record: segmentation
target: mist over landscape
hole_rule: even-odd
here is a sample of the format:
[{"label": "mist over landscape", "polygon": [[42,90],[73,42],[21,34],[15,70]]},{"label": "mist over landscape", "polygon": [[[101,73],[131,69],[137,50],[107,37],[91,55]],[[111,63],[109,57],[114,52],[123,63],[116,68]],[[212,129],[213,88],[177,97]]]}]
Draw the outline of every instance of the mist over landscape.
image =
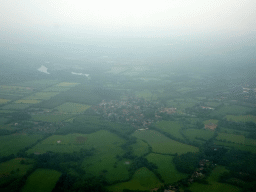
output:
[{"label": "mist over landscape", "polygon": [[113,0],[105,1],[97,0],[93,2],[77,0],[29,0],[11,1],[2,0],[0,10],[0,191],[45,192],[73,192],[77,191],[106,192],[164,192],[168,191],[183,192],[220,192],[224,191],[241,192],[255,191],[256,187],[256,29],[256,3],[251,0],[240,1],[236,0],[199,0],[119,1]]}]

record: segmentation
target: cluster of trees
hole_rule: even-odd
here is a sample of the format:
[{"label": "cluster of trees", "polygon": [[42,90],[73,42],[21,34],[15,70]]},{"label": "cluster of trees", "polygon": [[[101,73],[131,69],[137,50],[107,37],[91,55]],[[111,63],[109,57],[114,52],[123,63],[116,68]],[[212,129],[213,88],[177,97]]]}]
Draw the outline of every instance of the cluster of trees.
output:
[{"label": "cluster of trees", "polygon": [[195,153],[189,152],[188,153],[173,157],[173,161],[177,170],[183,173],[192,174],[194,171],[198,166],[200,158],[200,154],[199,153]]},{"label": "cluster of trees", "polygon": [[245,136],[247,136],[247,137],[252,139],[256,139],[256,123],[252,122],[234,122],[225,120],[221,120],[218,122],[218,126],[224,127],[230,129],[232,129],[240,131],[245,131],[249,132],[249,134]]},{"label": "cluster of trees", "polygon": [[[54,169],[63,172],[63,173],[68,171],[69,169],[70,168],[75,169],[74,170],[82,175],[84,172],[80,167],[81,164],[84,159],[85,158],[93,155],[94,151],[93,147],[92,149],[88,150],[84,149],[80,149],[80,151],[79,152],[67,153],[58,153],[48,152],[43,154],[37,155],[32,155],[36,161],[36,166],[37,168],[41,168]],[[75,164],[71,162],[76,162]],[[64,162],[65,164],[65,165],[63,164]]]}]

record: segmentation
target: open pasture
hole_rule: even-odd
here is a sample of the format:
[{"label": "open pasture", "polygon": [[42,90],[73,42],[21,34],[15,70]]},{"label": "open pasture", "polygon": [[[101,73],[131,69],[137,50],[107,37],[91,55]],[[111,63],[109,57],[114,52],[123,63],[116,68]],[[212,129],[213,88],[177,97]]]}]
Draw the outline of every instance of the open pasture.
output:
[{"label": "open pasture", "polygon": [[241,189],[233,185],[218,182],[219,177],[223,174],[222,173],[229,171],[224,168],[226,167],[221,166],[217,166],[212,172],[210,176],[206,179],[208,180],[209,184],[203,184],[195,182],[189,186],[191,187],[187,188],[193,192],[199,192],[197,191],[204,192],[225,192],[230,191],[235,192],[239,192]]},{"label": "open pasture", "polygon": [[173,154],[178,153],[176,154],[181,154],[189,152],[197,152],[200,150],[196,147],[192,146],[181,143],[170,139],[165,136],[157,131],[148,130],[146,131],[137,131],[132,135],[139,139],[146,141],[152,148],[153,152],[165,154]]},{"label": "open pasture", "polygon": [[156,94],[152,94],[152,92],[148,90],[144,90],[142,91],[141,91],[136,94],[137,96],[138,97],[143,98],[147,100],[156,100],[157,98]]},{"label": "open pasture", "polygon": [[83,134],[69,134],[67,135],[53,135],[49,137],[42,141],[32,148],[27,151],[27,153],[39,153],[41,154],[46,152],[49,151],[61,153],[71,153],[75,151],[79,151],[82,148],[86,148],[85,146],[87,138],[87,135]]},{"label": "open pasture", "polygon": [[11,100],[0,98],[0,104],[4,104],[10,101]]},{"label": "open pasture", "polygon": [[22,86],[12,86],[0,85],[0,90],[1,94],[6,95],[17,95],[21,96],[25,94],[31,93],[33,89],[29,87],[25,87],[24,85]]},{"label": "open pasture", "polygon": [[56,122],[60,122],[70,118],[74,116],[73,115],[61,114],[39,114],[35,115],[32,115],[32,120],[35,121],[51,122],[53,123]]},{"label": "open pasture", "polygon": [[227,105],[229,106],[224,106],[219,109],[215,110],[210,114],[213,116],[226,116],[227,114],[230,115],[244,115],[246,113],[251,111],[252,109],[247,107],[235,105]]},{"label": "open pasture", "polygon": [[174,100],[169,100],[167,104],[168,107],[172,107],[177,108],[177,112],[180,113],[182,113],[185,109],[189,107],[193,107],[197,102],[196,100],[190,99],[176,99]]},{"label": "open pasture", "polygon": [[245,136],[243,135],[239,135],[224,133],[218,133],[218,135],[216,139],[219,140],[223,141],[227,141],[239,144],[245,144]]},{"label": "open pasture", "polygon": [[20,100],[15,101],[15,103],[19,103],[30,104],[35,104],[40,102],[40,100],[34,100],[30,99],[32,100],[22,99]]},{"label": "open pasture", "polygon": [[212,119],[208,120],[207,120],[202,123],[205,125],[206,125],[210,123],[214,124],[218,124],[218,120]]},{"label": "open pasture", "polygon": [[45,169],[37,169],[29,176],[22,190],[20,191],[25,192],[36,192],[34,191],[41,192],[51,192],[55,186],[58,180],[61,175],[61,173],[55,170]]},{"label": "open pasture", "polygon": [[221,105],[221,103],[216,101],[208,101],[207,103],[206,101],[206,106],[213,107],[214,108],[220,105]]},{"label": "open pasture", "polygon": [[42,138],[42,136],[40,135],[24,135],[12,134],[14,135],[10,135],[0,136],[0,147],[1,145],[0,151],[0,155],[3,156],[7,156],[13,154],[15,154],[20,151],[19,150],[23,149],[28,146],[29,146],[37,141],[37,140]]},{"label": "open pasture", "polygon": [[143,156],[145,154],[149,152],[149,147],[147,143],[139,139],[137,139],[137,142],[135,144],[131,145],[132,149],[134,155],[140,157],[138,156]]},{"label": "open pasture", "polygon": [[238,130],[232,129],[221,127],[220,129],[220,133],[221,132],[232,134],[241,135],[245,135],[245,136],[249,134],[249,132]]},{"label": "open pasture", "polygon": [[69,87],[73,87],[77,85],[78,84],[80,83],[78,83],[64,82],[62,82],[58,84],[55,86]]},{"label": "open pasture", "polygon": [[[1,163],[0,166],[0,185],[5,184],[12,182],[26,174],[28,170],[32,168],[33,166],[34,161],[29,159],[21,158],[17,158]],[[29,164],[21,164],[20,161],[22,160],[28,163]]]},{"label": "open pasture", "polygon": [[136,190],[148,190],[159,187],[163,184],[157,179],[153,172],[144,167],[143,167],[138,170],[135,173],[130,181],[116,184],[108,187],[108,190],[114,192],[119,192],[125,190],[123,189]]},{"label": "open pasture", "polygon": [[245,145],[234,143],[223,142],[221,141],[215,140],[214,142],[216,145],[223,146],[236,149],[238,150],[247,151],[254,153],[256,153],[256,147],[251,145]]},{"label": "open pasture", "polygon": [[37,152],[40,153],[44,153],[48,151],[66,153],[71,153],[75,151],[79,151],[82,148],[88,149],[95,148],[96,150],[96,154],[99,153],[106,153],[110,152],[114,149],[115,149],[117,153],[123,151],[118,151],[115,146],[119,146],[124,143],[124,140],[113,134],[107,131],[103,130],[97,132],[89,134],[79,134],[77,133],[65,135],[53,135],[42,141],[32,148],[27,151],[29,153],[33,153]]},{"label": "open pasture", "polygon": [[68,103],[65,103],[55,108],[56,109],[60,112],[65,113],[81,113],[88,109],[89,108],[91,107],[88,105],[87,105],[76,103],[66,102]]},{"label": "open pasture", "polygon": [[172,156],[156,154],[152,153],[146,156],[146,157],[148,161],[156,164],[158,168],[157,171],[162,177],[164,179],[165,183],[171,183],[176,182],[188,176],[188,174],[184,174],[177,171],[174,164],[173,163],[173,158]]},{"label": "open pasture", "polygon": [[25,98],[27,100],[47,100],[56,95],[60,93],[57,92],[38,92],[30,96]]},{"label": "open pasture", "polygon": [[44,92],[61,92],[66,91],[70,89],[70,87],[66,87],[54,85],[54,86],[49,87],[41,91]]},{"label": "open pasture", "polygon": [[124,154],[124,150],[120,146],[126,142],[114,134],[104,130],[103,130],[87,135],[86,148],[90,148],[94,147],[95,151],[94,155],[89,157],[85,158],[82,165],[86,172],[90,175],[96,176],[105,175],[108,182],[112,182],[120,180],[125,180],[129,178],[129,174],[128,170],[129,164],[124,163],[128,160],[123,159],[122,161],[117,161],[116,154],[122,156]]},{"label": "open pasture", "polygon": [[[20,176],[25,175],[28,170],[33,167],[33,165],[34,161],[30,159],[20,158],[16,158],[11,160],[10,160],[6,162],[1,163],[0,166],[0,179],[3,176],[12,176],[10,175],[15,174],[15,176]],[[22,160],[26,162],[28,162],[31,164],[21,164],[20,161]]]},{"label": "open pasture", "polygon": [[182,139],[184,139],[182,135],[180,134],[181,126],[180,122],[174,121],[161,121],[157,123],[156,126],[163,131],[172,135],[177,138]]},{"label": "open pasture", "polygon": [[42,89],[58,83],[60,81],[55,80],[45,79],[40,79],[42,80],[37,80],[22,82],[18,84],[18,85],[26,87],[30,87],[38,89]]},{"label": "open pasture", "polygon": [[[4,125],[8,120],[8,119],[4,117],[0,117],[0,125]],[[1,128],[0,127],[0,129],[1,129]]]},{"label": "open pasture", "polygon": [[184,130],[186,131],[184,132],[188,139],[192,141],[197,141],[196,138],[205,139],[203,140],[208,140],[213,137],[214,133],[213,131],[202,129],[186,129],[188,130]]},{"label": "open pasture", "polygon": [[113,148],[113,150],[108,153],[98,153],[83,160],[82,167],[86,172],[88,177],[89,176],[98,176],[96,177],[103,175],[105,176],[108,182],[112,183],[118,181],[123,181],[129,179],[129,173],[128,169],[130,165],[126,162],[132,163],[131,162],[130,160],[126,160],[124,159],[120,161],[117,161],[116,156],[117,154],[118,156],[118,152],[122,152],[123,153],[122,149],[119,147],[115,147],[117,148]]},{"label": "open pasture", "polygon": [[242,115],[238,116],[232,115],[228,115],[225,117],[228,121],[239,122],[252,122],[256,123],[256,116],[250,115]]},{"label": "open pasture", "polygon": [[7,110],[22,110],[27,108],[31,105],[28,104],[18,103],[10,103],[12,104],[8,104],[2,107],[2,109]]}]

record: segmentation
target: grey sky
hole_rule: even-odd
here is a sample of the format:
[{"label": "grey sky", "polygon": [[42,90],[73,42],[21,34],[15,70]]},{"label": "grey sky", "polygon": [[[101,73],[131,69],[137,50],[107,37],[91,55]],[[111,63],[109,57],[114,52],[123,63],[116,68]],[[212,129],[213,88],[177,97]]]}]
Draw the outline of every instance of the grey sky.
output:
[{"label": "grey sky", "polygon": [[151,30],[153,35],[166,35],[172,31],[193,33],[194,32],[233,32],[246,33],[256,31],[256,0],[159,0],[155,1],[145,0],[130,0],[128,1],[114,0],[37,0],[1,0],[0,13],[0,22],[1,26],[0,31],[10,34],[20,32],[37,32],[58,33],[67,34],[80,31],[81,35],[83,32],[94,33],[117,33],[142,32]]}]

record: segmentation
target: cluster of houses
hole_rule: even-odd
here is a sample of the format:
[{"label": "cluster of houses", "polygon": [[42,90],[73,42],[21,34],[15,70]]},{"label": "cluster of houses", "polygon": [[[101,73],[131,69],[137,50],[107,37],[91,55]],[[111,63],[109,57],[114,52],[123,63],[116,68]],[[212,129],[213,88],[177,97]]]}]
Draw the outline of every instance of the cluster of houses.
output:
[{"label": "cluster of houses", "polygon": [[205,129],[211,130],[214,131],[217,127],[217,125],[213,123],[209,122],[211,123],[205,124]]},{"label": "cluster of houses", "polygon": [[64,123],[60,122],[56,123],[42,122],[30,122],[33,124],[28,124],[28,126],[26,126],[26,123],[14,123],[14,126],[18,128],[21,127],[27,127],[24,129],[22,129],[22,133],[55,133],[56,131],[56,130],[60,129],[60,128],[65,126]]},{"label": "cluster of houses", "polygon": [[163,105],[158,102],[148,101],[141,98],[131,97],[129,97],[125,100],[112,100],[108,102],[104,100],[98,105],[91,108],[98,114],[102,115],[103,118],[113,121],[117,121],[125,123],[128,123],[135,127],[139,130],[146,130],[150,124],[151,125],[154,122],[161,119],[161,117],[157,115],[157,114],[162,112],[170,114],[175,113],[176,108],[164,108]]}]

